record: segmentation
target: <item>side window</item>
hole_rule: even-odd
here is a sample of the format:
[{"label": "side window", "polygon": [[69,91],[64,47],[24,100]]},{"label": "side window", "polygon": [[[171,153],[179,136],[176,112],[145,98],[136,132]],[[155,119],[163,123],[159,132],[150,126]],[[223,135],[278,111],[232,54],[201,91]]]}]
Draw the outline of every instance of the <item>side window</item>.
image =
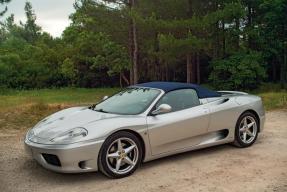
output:
[{"label": "side window", "polygon": [[157,107],[162,104],[167,104],[171,106],[172,108],[172,112],[173,112],[189,108],[200,105],[200,102],[197,95],[196,91],[193,89],[179,89],[181,90],[177,90],[166,93],[159,101],[156,106]]}]

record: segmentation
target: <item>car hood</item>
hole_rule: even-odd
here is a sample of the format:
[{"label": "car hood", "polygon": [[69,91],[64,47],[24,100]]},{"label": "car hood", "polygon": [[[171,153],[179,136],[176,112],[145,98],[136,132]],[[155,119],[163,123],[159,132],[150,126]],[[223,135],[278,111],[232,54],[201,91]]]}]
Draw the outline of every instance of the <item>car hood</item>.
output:
[{"label": "car hood", "polygon": [[58,112],[51,115],[38,123],[33,129],[34,137],[33,141],[42,143],[46,141],[54,138],[76,127],[85,127],[90,124],[105,119],[113,118],[121,115],[109,114],[105,113],[97,112],[88,108],[89,107],[72,107],[74,108],[69,108]]}]

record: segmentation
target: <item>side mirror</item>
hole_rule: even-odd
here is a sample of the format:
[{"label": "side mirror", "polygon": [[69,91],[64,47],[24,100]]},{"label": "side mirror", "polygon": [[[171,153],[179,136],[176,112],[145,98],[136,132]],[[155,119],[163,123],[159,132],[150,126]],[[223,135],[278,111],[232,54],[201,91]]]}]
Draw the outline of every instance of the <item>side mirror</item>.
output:
[{"label": "side mirror", "polygon": [[104,101],[105,100],[109,98],[108,96],[104,96],[102,100]]},{"label": "side mirror", "polygon": [[152,115],[156,115],[166,113],[171,112],[172,108],[170,105],[166,104],[161,104],[158,108],[153,111],[152,110]]}]

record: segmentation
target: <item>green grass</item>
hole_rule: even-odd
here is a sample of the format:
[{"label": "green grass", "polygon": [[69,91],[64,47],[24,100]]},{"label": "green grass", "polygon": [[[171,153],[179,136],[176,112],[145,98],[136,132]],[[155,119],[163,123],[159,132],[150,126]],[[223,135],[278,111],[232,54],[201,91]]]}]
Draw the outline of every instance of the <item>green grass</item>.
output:
[{"label": "green grass", "polygon": [[0,93],[0,130],[11,130],[15,129],[19,130],[25,130],[29,128],[42,119],[46,116],[62,109],[74,106],[88,105],[99,102],[105,95],[111,95],[121,89],[117,88],[104,88],[94,89],[72,88],[65,88],[61,89],[53,89],[31,90],[20,91],[16,90],[2,90]]},{"label": "green grass", "polygon": [[14,90],[2,90],[0,93],[0,109],[12,108],[23,105],[29,105],[37,103],[46,104],[51,104],[72,105],[78,104],[80,105],[87,104],[91,104],[97,102],[102,99],[106,95],[111,95],[121,89],[117,88],[101,88],[95,89],[73,88],[63,88],[61,89],[53,89],[31,90],[26,90],[22,91]]},{"label": "green grass", "polygon": [[257,90],[251,91],[251,93],[259,96],[262,97],[265,109],[268,110],[272,110],[285,108],[286,110],[287,106],[287,90],[282,90],[280,84],[268,83],[263,83]]},{"label": "green grass", "polygon": [[[62,109],[73,106],[88,105],[99,102],[105,95],[111,95],[120,90],[119,88],[104,88],[94,89],[72,88],[64,88],[60,89],[53,89],[31,90],[20,91],[14,90],[0,90],[0,130],[25,130],[36,124],[40,120],[46,116]],[[266,110],[271,110],[283,108],[287,108],[287,91],[284,91],[275,86],[270,86],[270,88],[260,89],[251,93],[261,96],[263,99],[264,105]]]},{"label": "green grass", "polygon": [[258,93],[258,95],[262,97],[265,109],[267,110],[271,110],[283,108],[287,109],[287,91],[279,91],[277,92],[272,92]]}]

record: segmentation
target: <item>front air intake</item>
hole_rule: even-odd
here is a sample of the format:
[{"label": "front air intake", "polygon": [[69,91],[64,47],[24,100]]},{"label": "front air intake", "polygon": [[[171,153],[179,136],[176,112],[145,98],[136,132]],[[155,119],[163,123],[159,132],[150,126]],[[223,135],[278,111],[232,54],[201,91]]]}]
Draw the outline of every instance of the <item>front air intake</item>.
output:
[{"label": "front air intake", "polygon": [[59,159],[56,155],[48,154],[42,154],[43,157],[48,164],[60,167],[61,165],[61,163]]}]

